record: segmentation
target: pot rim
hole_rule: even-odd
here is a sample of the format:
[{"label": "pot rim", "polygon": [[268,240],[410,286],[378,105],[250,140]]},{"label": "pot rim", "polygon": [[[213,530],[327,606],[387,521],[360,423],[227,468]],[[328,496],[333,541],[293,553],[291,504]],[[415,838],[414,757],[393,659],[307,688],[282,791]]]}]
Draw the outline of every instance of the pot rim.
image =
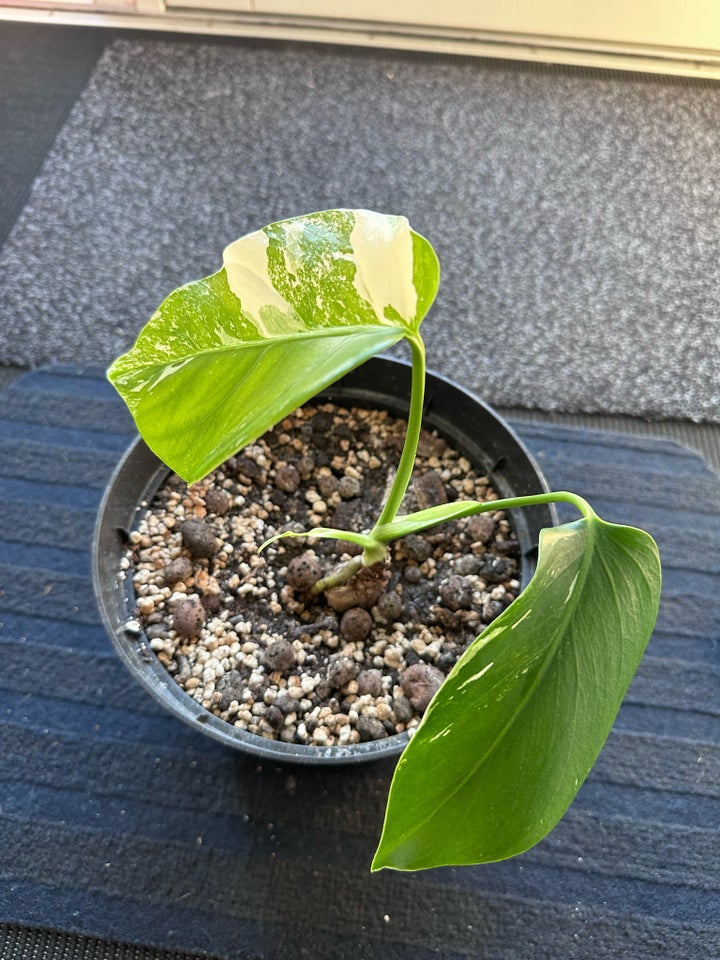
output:
[{"label": "pot rim", "polygon": [[[94,593],[104,627],[123,663],[147,691],[175,716],[221,743],[263,759],[317,765],[356,763],[398,757],[410,739],[407,731],[379,740],[344,746],[313,746],[267,739],[232,725],[200,705],[174,681],[150,648],[148,640],[130,612],[135,601],[131,579],[119,566],[136,518],[171,471],[147,446],[141,437],[136,437],[122,456],[107,485],[98,512],[92,543],[92,565]],[[492,482],[502,496],[550,490],[535,459],[505,420],[483,401],[445,375],[427,371],[425,423],[461,449],[468,458],[490,474]],[[386,407],[397,415],[407,415],[411,364],[403,359],[382,355],[370,359],[315,396],[323,400]],[[513,512],[513,522],[521,548],[521,588],[526,587],[533,572],[540,528],[558,524],[554,503]],[[439,398],[446,403],[452,398],[455,409],[469,407],[503,435],[502,455],[478,457],[481,447],[467,438],[468,418],[444,413],[438,407]],[[517,490],[503,473],[512,473],[509,456],[515,456],[533,490]],[[119,491],[132,482],[135,494],[122,500]],[[365,380],[383,378],[380,386],[361,386]],[[400,381],[406,381],[408,389],[401,394]],[[535,510],[536,522],[526,515]]]}]

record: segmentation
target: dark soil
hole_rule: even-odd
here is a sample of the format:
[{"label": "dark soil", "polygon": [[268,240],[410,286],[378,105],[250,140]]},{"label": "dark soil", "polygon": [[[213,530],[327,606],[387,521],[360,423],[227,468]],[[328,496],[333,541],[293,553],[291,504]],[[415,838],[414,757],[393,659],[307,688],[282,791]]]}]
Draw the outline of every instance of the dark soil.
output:
[{"label": "dark soil", "polygon": [[[134,578],[139,619],[158,658],[186,692],[222,719],[264,737],[320,746],[345,745],[414,730],[433,693],[467,646],[515,597],[519,589],[517,541],[504,513],[493,512],[442,525],[423,535],[411,535],[391,545],[389,563],[365,569],[343,588],[311,599],[307,589],[319,577],[358,552],[358,547],[343,541],[301,538],[280,540],[258,554],[258,548],[275,533],[325,526],[364,532],[373,525],[399,459],[406,423],[377,410],[345,410],[325,403],[298,411],[190,489],[173,475],[160,490],[136,532],[125,565]],[[487,477],[475,472],[468,461],[436,434],[422,436],[414,477],[401,513],[459,499],[497,500]]]}]

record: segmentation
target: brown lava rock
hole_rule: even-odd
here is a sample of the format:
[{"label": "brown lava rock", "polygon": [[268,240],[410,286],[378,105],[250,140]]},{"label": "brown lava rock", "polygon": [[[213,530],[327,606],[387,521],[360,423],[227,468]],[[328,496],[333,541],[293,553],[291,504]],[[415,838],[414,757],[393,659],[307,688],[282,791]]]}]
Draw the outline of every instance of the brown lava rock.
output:
[{"label": "brown lava rock", "polygon": [[183,542],[193,557],[200,559],[208,559],[215,554],[217,547],[217,539],[213,530],[205,521],[197,519],[185,520],[181,527],[181,531]]},{"label": "brown lava rock", "polygon": [[401,684],[402,690],[412,707],[419,713],[424,713],[431,700],[444,680],[444,676],[440,670],[426,663],[416,663],[406,669],[402,675]]},{"label": "brown lava rock", "polygon": [[358,664],[350,657],[342,655],[336,655],[331,657],[328,663],[327,674],[328,682],[335,688],[341,688],[351,681],[355,679],[358,674],[359,670]]},{"label": "brown lava rock", "polygon": [[395,591],[384,593],[378,598],[377,605],[378,612],[382,619],[388,622],[393,622],[398,620],[402,613],[402,599]]},{"label": "brown lava rock", "polygon": [[305,553],[293,558],[288,565],[286,578],[288,583],[293,589],[303,591],[310,589],[313,585],[322,575],[322,569],[319,561],[315,555],[310,553]]},{"label": "brown lava rock", "polygon": [[406,582],[413,584],[419,583],[422,578],[422,573],[419,567],[410,563],[403,569],[403,576]]},{"label": "brown lava rock", "polygon": [[192,576],[193,568],[191,561],[186,557],[178,557],[172,561],[163,569],[162,578],[165,585],[171,587],[180,582],[185,582]]},{"label": "brown lava rock", "polygon": [[284,721],[284,715],[281,709],[273,704],[268,707],[265,716],[265,718],[272,728],[276,731],[282,728]]},{"label": "brown lava rock", "polygon": [[200,633],[205,624],[206,615],[205,610],[199,598],[192,596],[179,603],[175,610],[173,618],[173,628],[178,635],[187,638],[197,637]]},{"label": "brown lava rock", "polygon": [[277,671],[284,674],[290,671],[296,665],[296,659],[295,652],[291,643],[284,639],[279,638],[271,641],[266,648],[264,655],[264,662],[268,669],[272,671]]},{"label": "brown lava rock", "polygon": [[475,515],[469,518],[467,525],[467,533],[472,542],[476,542],[487,543],[491,540],[495,533],[497,525],[495,520],[489,513]]},{"label": "brown lava rock", "polygon": [[245,456],[241,456],[236,459],[237,472],[240,478],[256,484],[260,486],[264,485],[266,480],[266,474],[263,468],[256,463],[252,458]]},{"label": "brown lava rock", "polygon": [[340,631],[343,638],[349,642],[360,642],[366,639],[372,629],[373,623],[372,617],[368,611],[360,607],[351,608],[344,612],[340,622]]},{"label": "brown lava rock", "polygon": [[381,721],[377,719],[363,715],[359,717],[356,724],[356,728],[359,732],[361,741],[366,742],[387,738],[388,733]]},{"label": "brown lava rock", "polygon": [[446,607],[453,611],[470,609],[472,605],[472,599],[473,595],[472,586],[465,577],[457,575],[452,575],[440,584],[440,596],[442,601]]},{"label": "brown lava rock", "polygon": [[447,492],[441,477],[435,470],[431,470],[426,473],[415,480],[412,485],[412,491],[416,499],[420,509],[425,509],[429,507],[446,503],[448,501]]},{"label": "brown lava rock", "polygon": [[418,447],[418,453],[422,456],[434,456],[441,457],[447,448],[447,443],[443,438],[423,429],[420,435]]},{"label": "brown lava rock", "polygon": [[215,689],[221,694],[220,709],[224,710],[228,709],[232,701],[241,701],[245,689],[245,685],[242,676],[238,670],[230,670],[219,679]]},{"label": "brown lava rock", "polygon": [[362,491],[360,483],[355,477],[345,476],[339,480],[337,490],[343,500],[350,500],[359,497]]},{"label": "brown lava rock", "polygon": [[413,718],[414,710],[412,705],[405,695],[401,693],[395,696],[393,700],[393,709],[398,722],[407,723]]},{"label": "brown lava rock", "polygon": [[304,455],[297,461],[297,469],[301,477],[301,479],[306,480],[310,479],[315,469],[315,462],[310,456]]},{"label": "brown lava rock", "polygon": [[216,487],[211,487],[205,495],[205,504],[208,511],[219,516],[224,516],[230,508],[232,502],[230,497],[222,490]]},{"label": "brown lava rock", "polygon": [[275,484],[277,488],[286,493],[294,493],[299,487],[301,480],[300,474],[296,467],[291,464],[287,464],[278,468],[276,472],[275,480]]},{"label": "brown lava rock", "polygon": [[366,694],[376,698],[382,695],[382,674],[380,670],[376,669],[370,669],[359,672],[357,676],[358,693],[361,696]]},{"label": "brown lava rock", "polygon": [[317,484],[321,496],[327,500],[338,490],[339,482],[337,478],[332,474],[329,473],[320,475]]},{"label": "brown lava rock", "polygon": [[490,583],[500,583],[512,576],[514,576],[517,570],[517,565],[514,560],[506,557],[484,555],[480,560],[478,571],[479,575],[485,580]]},{"label": "brown lava rock", "polygon": [[432,546],[425,538],[415,534],[412,534],[402,538],[401,545],[408,557],[420,563],[422,563],[429,558],[432,553]]}]

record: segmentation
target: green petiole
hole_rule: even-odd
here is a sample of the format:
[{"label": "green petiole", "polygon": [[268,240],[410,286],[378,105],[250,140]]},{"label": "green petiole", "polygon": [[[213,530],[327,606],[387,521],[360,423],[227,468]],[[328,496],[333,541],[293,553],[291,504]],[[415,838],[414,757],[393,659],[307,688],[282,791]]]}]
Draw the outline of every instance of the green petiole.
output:
[{"label": "green petiole", "polygon": [[398,517],[397,514],[411,480],[421,433],[426,375],[425,347],[420,333],[406,336],[412,351],[412,379],[408,427],[399,464],[389,493],[376,524],[368,534],[327,528],[314,528],[304,533],[285,533],[277,535],[262,545],[261,551],[270,543],[288,536],[303,536],[347,540],[363,547],[362,555],[351,559],[317,582],[312,592],[316,594],[347,581],[363,567],[386,560],[386,544],[412,533],[417,533],[443,522],[486,512],[528,507],[545,503],[568,502],[575,506],[584,517],[594,516],[592,509],[584,499],[570,492],[553,492],[486,502],[464,501],[441,505]]},{"label": "green petiole", "polygon": [[392,522],[395,518],[407,490],[413,471],[422,425],[426,372],[425,350],[424,343],[418,332],[406,338],[412,350],[412,374],[410,404],[408,419],[408,427],[398,468],[386,502],[377,521],[376,528]]}]

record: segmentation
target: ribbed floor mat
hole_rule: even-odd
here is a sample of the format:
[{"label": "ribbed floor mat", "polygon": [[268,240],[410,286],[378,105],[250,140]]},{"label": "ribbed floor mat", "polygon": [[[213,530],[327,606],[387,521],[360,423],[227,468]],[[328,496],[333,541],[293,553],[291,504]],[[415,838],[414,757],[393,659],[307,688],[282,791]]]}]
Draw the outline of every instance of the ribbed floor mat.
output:
[{"label": "ribbed floor mat", "polygon": [[719,954],[720,690],[717,643],[720,632],[720,481],[694,453],[670,441],[517,420],[516,426],[555,487],[570,488],[587,497],[604,517],[644,525],[659,540],[666,583],[658,626],[601,758],[564,819],[550,837],[520,858],[479,868],[445,869],[410,875],[368,873],[391,772],[386,764],[332,772],[267,765],[237,756],[163,713],[125,672],[101,627],[92,594],[88,553],[96,511],[106,480],[131,436],[132,423],[98,369],[52,367],[22,377],[3,394],[0,422],[0,634],[2,706],[0,717],[0,914],[3,960],[177,960],[174,951],[237,960],[385,960],[561,958],[657,960],[667,957],[706,960]]}]

